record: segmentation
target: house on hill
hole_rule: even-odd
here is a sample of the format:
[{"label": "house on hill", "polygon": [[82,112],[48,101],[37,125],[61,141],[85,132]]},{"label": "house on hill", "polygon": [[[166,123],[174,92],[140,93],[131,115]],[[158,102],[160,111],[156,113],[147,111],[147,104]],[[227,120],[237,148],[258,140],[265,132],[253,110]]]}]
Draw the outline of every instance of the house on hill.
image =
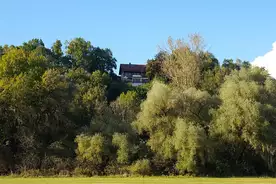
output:
[{"label": "house on hill", "polygon": [[121,80],[126,82],[130,82],[133,86],[138,86],[148,82],[148,78],[146,76],[146,65],[142,65],[134,64],[128,63],[130,64],[122,64],[120,65],[119,74],[121,76]]}]

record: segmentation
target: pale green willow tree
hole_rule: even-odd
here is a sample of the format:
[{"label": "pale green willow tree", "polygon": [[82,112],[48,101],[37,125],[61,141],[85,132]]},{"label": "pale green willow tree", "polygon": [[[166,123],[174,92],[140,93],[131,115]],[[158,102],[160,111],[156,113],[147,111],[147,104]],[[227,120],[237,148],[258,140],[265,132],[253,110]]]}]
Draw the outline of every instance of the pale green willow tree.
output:
[{"label": "pale green willow tree", "polygon": [[206,161],[205,149],[206,151],[205,143],[207,142],[208,138],[204,130],[200,125],[196,125],[194,122],[190,122],[187,120],[182,119],[178,119],[176,122],[176,126],[174,134],[174,140],[175,148],[177,152],[177,162],[176,166],[180,171],[197,172],[198,172],[198,168],[199,164],[204,165],[207,160]]},{"label": "pale green willow tree", "polygon": [[213,135],[219,136],[225,140],[231,141],[235,141],[235,143],[241,142],[247,145],[247,147],[252,148],[259,154],[261,154],[267,162],[269,168],[275,171],[276,166],[274,161],[276,148],[276,138],[275,134],[276,130],[276,105],[275,100],[276,84],[276,80],[270,77],[265,70],[258,68],[252,68],[248,69],[241,69],[241,71],[236,71],[226,79],[220,90],[220,97],[222,101],[222,105],[220,107],[215,113],[214,123],[212,127],[212,131]]},{"label": "pale green willow tree", "polygon": [[125,164],[128,163],[129,159],[129,146],[127,134],[116,133],[113,135],[112,144],[114,145],[118,148],[117,153],[117,162],[121,164]]},{"label": "pale green willow tree", "polygon": [[92,136],[82,134],[78,136],[77,136],[75,140],[78,146],[76,151],[78,160],[83,161],[89,161],[92,163],[90,164],[96,165],[101,164],[103,161],[104,146],[105,140],[103,136],[99,134],[96,134]]},{"label": "pale green willow tree", "polygon": [[199,167],[203,167],[206,160],[206,150],[205,146],[208,142],[207,135],[211,119],[209,111],[215,106],[215,100],[206,92],[204,92],[191,88],[184,91],[172,88],[164,84],[155,81],[152,88],[149,92],[146,100],[142,103],[140,112],[137,119],[133,124],[139,133],[147,132],[149,139],[147,143],[151,150],[164,159],[176,159],[177,161],[176,166],[179,171],[183,173],[188,172],[196,173]]},{"label": "pale green willow tree", "polygon": [[149,175],[151,174],[151,170],[150,161],[147,159],[140,159],[142,160],[137,160],[136,162],[131,165],[130,170],[133,173],[131,174],[146,176],[144,175]]},{"label": "pale green willow tree", "polygon": [[147,98],[141,105],[141,111],[138,115],[137,119],[134,123],[135,128],[136,128],[140,134],[144,131],[148,132],[150,137],[147,143],[154,152],[165,158],[173,158],[173,143],[172,137],[174,129],[174,119],[176,118],[169,115],[169,110],[168,106],[171,90],[167,85],[158,82],[154,82],[151,90],[147,93]]}]

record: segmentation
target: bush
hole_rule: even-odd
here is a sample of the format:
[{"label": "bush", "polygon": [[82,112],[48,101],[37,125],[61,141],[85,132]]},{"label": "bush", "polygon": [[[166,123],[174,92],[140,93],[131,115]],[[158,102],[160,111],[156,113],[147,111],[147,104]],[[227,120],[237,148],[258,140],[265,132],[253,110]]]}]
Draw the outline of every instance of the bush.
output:
[{"label": "bush", "polygon": [[132,174],[137,175],[137,174],[140,175],[144,176],[146,175],[150,175],[151,171],[150,162],[148,159],[141,159],[143,160],[139,160],[135,162],[135,163],[131,165],[130,170]]},{"label": "bush", "polygon": [[74,176],[82,177],[83,176],[89,176],[89,177],[93,175],[90,174],[90,170],[86,168],[76,167],[74,170]]},{"label": "bush", "polygon": [[19,156],[21,158],[21,162],[20,167],[25,169],[22,170],[28,170],[32,172],[33,169],[33,171],[39,168],[40,162],[40,156],[39,158],[38,154],[31,152],[27,152]]},{"label": "bush", "polygon": [[98,167],[88,166],[84,167],[86,166],[82,166],[80,167],[76,167],[73,174],[75,175],[73,176],[84,176],[88,177],[102,175],[102,169]]},{"label": "bush", "polygon": [[72,160],[69,158],[60,158],[55,156],[51,156],[47,157],[47,156],[42,160],[41,169],[43,170],[47,170],[51,169],[49,170],[55,169],[57,173],[58,173],[63,170],[65,170],[72,169],[73,165]]},{"label": "bush", "polygon": [[21,177],[37,177],[42,176],[41,172],[38,170],[33,169],[27,170],[25,170],[25,169],[21,171],[20,174]]},{"label": "bush", "polygon": [[66,170],[62,170],[59,172],[59,176],[66,177],[70,177],[71,175],[70,171]]},{"label": "bush", "polygon": [[129,173],[129,169],[128,166],[119,164],[117,163],[112,163],[108,165],[107,165],[104,170],[104,174],[107,175],[118,175],[127,176],[131,173]]},{"label": "bush", "polygon": [[44,169],[40,170],[41,174],[45,177],[45,176],[48,177],[54,176],[58,175],[58,171],[54,168],[50,168],[52,169]]}]

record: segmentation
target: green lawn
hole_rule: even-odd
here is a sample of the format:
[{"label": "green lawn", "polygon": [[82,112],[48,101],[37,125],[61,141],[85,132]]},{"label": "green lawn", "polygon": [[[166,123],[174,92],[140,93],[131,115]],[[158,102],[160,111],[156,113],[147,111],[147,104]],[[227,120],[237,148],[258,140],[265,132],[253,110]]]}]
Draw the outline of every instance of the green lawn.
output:
[{"label": "green lawn", "polygon": [[178,184],[182,183],[189,184],[237,184],[241,183],[246,184],[276,184],[276,179],[268,178],[198,178],[164,177],[156,177],[134,178],[124,178],[98,177],[93,178],[0,178],[0,184],[112,184],[129,184],[127,183],[136,184]]}]

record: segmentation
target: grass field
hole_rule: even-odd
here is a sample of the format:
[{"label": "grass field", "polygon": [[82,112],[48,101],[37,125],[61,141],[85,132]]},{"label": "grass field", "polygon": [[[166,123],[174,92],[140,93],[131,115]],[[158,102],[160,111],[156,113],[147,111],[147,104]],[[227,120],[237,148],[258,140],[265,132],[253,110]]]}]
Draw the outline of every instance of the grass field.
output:
[{"label": "grass field", "polygon": [[276,179],[268,178],[198,178],[164,177],[156,177],[134,178],[124,178],[97,177],[93,178],[0,178],[0,184],[181,184],[179,183],[188,184],[276,184]]}]

